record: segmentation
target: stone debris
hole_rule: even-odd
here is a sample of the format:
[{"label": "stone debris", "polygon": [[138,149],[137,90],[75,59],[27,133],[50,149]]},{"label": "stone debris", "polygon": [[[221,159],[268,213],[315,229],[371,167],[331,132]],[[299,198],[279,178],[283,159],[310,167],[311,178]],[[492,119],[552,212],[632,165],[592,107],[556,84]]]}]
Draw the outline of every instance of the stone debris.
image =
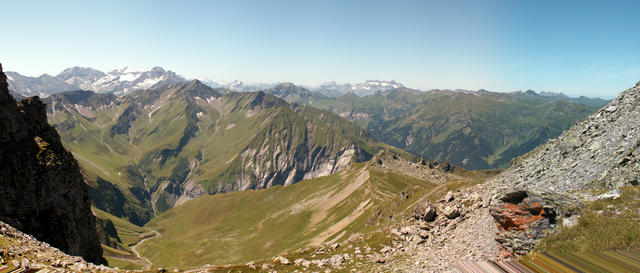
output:
[{"label": "stone debris", "polygon": [[503,187],[507,188],[575,195],[584,200],[593,200],[603,198],[616,198],[620,186],[637,185],[640,180],[640,115],[640,87],[636,86],[623,92],[615,99],[600,110],[566,131],[560,136],[538,147],[531,152],[515,160],[510,169],[502,174],[500,180],[504,183]]},{"label": "stone debris", "polygon": [[70,256],[44,242],[39,241],[30,235],[21,232],[3,222],[0,222],[0,238],[11,241],[11,245],[7,249],[0,250],[0,254],[4,261],[9,260],[11,266],[18,268],[41,270],[52,272],[119,272],[116,269],[101,265],[97,265],[85,261],[82,257]]},{"label": "stone debris", "polygon": [[279,256],[277,257],[272,261],[275,263],[283,264],[284,265],[288,265],[292,263],[286,258],[282,256]]},{"label": "stone debris", "polygon": [[415,219],[429,222],[434,220],[436,215],[436,207],[431,204],[428,200],[424,200],[417,205],[416,206],[414,210],[414,217]]},{"label": "stone debris", "polygon": [[454,172],[458,168],[446,162],[438,162],[430,160],[426,161],[423,159],[415,163],[403,158],[392,152],[387,150],[382,150],[372,158],[370,166],[376,169],[384,171],[392,170],[395,172],[399,172],[409,176],[439,184],[443,184],[456,179],[463,179],[462,177]]},{"label": "stone debris", "polygon": [[376,263],[384,263],[386,262],[385,257],[378,253],[374,253],[371,257],[371,262]]},{"label": "stone debris", "polygon": [[331,256],[329,259],[331,265],[335,267],[337,267],[341,265],[345,260],[344,256],[339,254],[338,254]]},{"label": "stone debris", "polygon": [[269,263],[265,263],[261,266],[261,270],[270,270],[274,268],[274,265]]},{"label": "stone debris", "polygon": [[451,206],[446,206],[443,210],[445,216],[450,219],[453,219],[461,215],[461,210],[458,206],[450,205]]}]

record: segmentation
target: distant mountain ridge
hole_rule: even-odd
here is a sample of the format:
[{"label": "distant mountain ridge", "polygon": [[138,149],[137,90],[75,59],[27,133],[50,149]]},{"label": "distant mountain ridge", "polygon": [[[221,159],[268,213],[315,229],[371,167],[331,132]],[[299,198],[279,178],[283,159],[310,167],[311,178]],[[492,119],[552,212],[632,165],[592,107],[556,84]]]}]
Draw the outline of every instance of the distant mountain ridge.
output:
[{"label": "distant mountain ridge", "polygon": [[429,159],[444,160],[469,169],[479,169],[507,167],[511,159],[523,154],[552,138],[595,111],[609,101],[584,97],[571,98],[563,94],[542,92],[538,93],[532,90],[501,93],[482,90],[432,90],[425,92],[404,87],[386,90],[379,90],[367,96],[359,96],[353,92],[337,97],[330,97],[290,83],[283,83],[263,91],[293,103],[308,105],[335,113],[356,123],[364,128],[374,137],[383,142]]},{"label": "distant mountain ridge", "polygon": [[246,83],[239,80],[235,80],[230,82],[218,81],[206,78],[199,78],[198,80],[202,81],[205,84],[212,88],[218,88],[227,89],[232,91],[243,92],[250,92],[257,91],[265,89],[272,88],[276,84],[264,83]]},{"label": "distant mountain ridge", "polygon": [[349,84],[350,83],[342,84],[338,84],[332,81],[324,83],[319,86],[315,87],[310,87],[309,90],[316,92],[332,97],[338,97],[349,93],[353,93],[359,96],[365,96],[374,94],[375,92],[396,89],[405,87],[404,85],[393,80],[389,81],[381,80],[368,80],[363,83]]},{"label": "distant mountain ridge", "polygon": [[[54,76],[46,74],[36,77],[25,76],[15,72],[6,72],[11,90],[23,96],[31,96],[36,95],[44,97],[65,91],[86,90],[102,93],[108,93],[112,92],[119,95],[127,94],[133,91],[153,88],[171,83],[186,82],[186,78],[172,71],[157,66],[147,70],[134,70],[126,67],[106,73],[89,67],[76,67],[66,69]],[[404,85],[395,81],[368,80],[362,83],[347,84],[338,84],[334,82],[328,82],[315,87],[308,87],[312,91],[326,96],[337,97],[350,93],[360,96],[371,95],[378,91],[384,91],[404,87]],[[272,83],[248,83],[237,80],[227,82],[214,80],[206,78],[197,78],[211,88],[218,88],[241,92],[252,92],[272,88],[278,84]]]},{"label": "distant mountain ridge", "polygon": [[26,96],[32,96],[36,95],[44,97],[65,91],[80,90],[89,90],[101,93],[105,93],[126,94],[136,90],[147,89],[164,85],[171,83],[186,82],[185,78],[169,70],[166,70],[161,67],[154,67],[148,70],[133,70],[126,67],[121,69],[117,69],[107,73],[92,68],[76,67],[71,67],[54,76],[44,74],[38,77],[34,77],[24,76],[16,72],[6,72],[9,84],[11,90],[19,94]]},{"label": "distant mountain ridge", "polygon": [[[31,96],[36,95],[44,97],[65,91],[86,90],[102,93],[114,93],[118,95],[124,95],[136,90],[141,90],[153,88],[168,84],[188,81],[189,79],[174,72],[157,66],[147,70],[134,70],[126,67],[106,73],[89,67],[82,67],[75,66],[66,69],[54,76],[46,74],[36,77],[25,76],[11,71],[6,72],[11,91],[24,96]],[[335,98],[350,94],[362,97],[373,95],[379,92],[384,92],[397,89],[409,89],[403,84],[393,80],[367,80],[361,83],[345,83],[341,84],[331,81],[315,86],[299,85],[308,91],[331,98]],[[196,78],[211,88],[243,92],[250,92],[271,89],[285,82],[277,83],[248,83],[240,80],[228,81],[219,81],[203,77]],[[527,91],[514,91],[546,97],[561,99],[570,99],[565,93],[555,92],[525,90]],[[490,92],[484,89],[474,90],[454,89],[450,91],[469,93],[480,92]],[[601,104],[597,101],[591,106],[598,106]],[[426,92],[440,89],[433,89]],[[585,97],[580,98],[590,99]]]}]

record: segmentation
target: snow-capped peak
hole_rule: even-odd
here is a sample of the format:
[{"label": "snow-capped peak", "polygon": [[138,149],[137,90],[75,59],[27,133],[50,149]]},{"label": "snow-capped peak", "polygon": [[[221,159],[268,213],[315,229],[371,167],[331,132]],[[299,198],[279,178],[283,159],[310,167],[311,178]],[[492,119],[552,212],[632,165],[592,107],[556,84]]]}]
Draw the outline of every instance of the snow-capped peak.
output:
[{"label": "snow-capped peak", "polygon": [[327,95],[332,96],[337,96],[352,92],[360,96],[365,96],[373,94],[378,91],[383,91],[395,89],[399,88],[404,87],[404,85],[393,80],[389,81],[373,80],[368,80],[363,83],[349,84],[350,83],[342,84],[338,84],[332,81],[324,83],[318,86],[310,89]]}]

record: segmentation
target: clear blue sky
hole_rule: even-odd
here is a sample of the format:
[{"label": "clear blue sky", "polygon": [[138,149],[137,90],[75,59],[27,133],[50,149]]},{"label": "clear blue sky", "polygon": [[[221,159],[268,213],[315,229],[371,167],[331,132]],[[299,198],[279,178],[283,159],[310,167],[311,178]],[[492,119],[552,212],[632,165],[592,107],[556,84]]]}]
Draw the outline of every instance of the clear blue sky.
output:
[{"label": "clear blue sky", "polygon": [[2,4],[3,30],[0,35],[0,60],[6,69],[32,76],[48,73],[54,75],[69,66],[87,66],[107,71],[122,67],[147,68],[159,65],[190,78],[203,77],[226,81],[238,79],[250,82],[275,82],[290,81],[298,84],[315,85],[326,81],[359,82],[369,79],[394,79],[410,87],[422,89],[445,88],[486,89],[496,91],[509,91],[531,89],[610,98],[640,80],[640,1],[437,1],[300,1],[59,1],[9,1]]}]

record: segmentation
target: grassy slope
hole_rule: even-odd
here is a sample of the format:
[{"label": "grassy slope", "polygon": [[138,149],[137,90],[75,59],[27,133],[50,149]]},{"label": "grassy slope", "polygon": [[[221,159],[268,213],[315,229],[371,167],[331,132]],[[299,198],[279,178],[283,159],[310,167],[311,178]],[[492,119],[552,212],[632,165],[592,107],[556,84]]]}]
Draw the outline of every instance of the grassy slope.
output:
[{"label": "grassy slope", "polygon": [[147,228],[137,226],[124,219],[119,218],[94,207],[92,209],[98,218],[109,220],[113,222],[116,229],[121,240],[116,249],[103,245],[103,250],[105,258],[107,259],[111,267],[117,267],[123,269],[141,269],[145,262],[139,260],[131,250],[130,246],[135,244],[142,239],[149,236],[150,232]]},{"label": "grassy slope", "polygon": [[536,252],[583,252],[633,249],[640,248],[640,186],[623,188],[622,197],[612,200],[599,200],[586,204],[581,213],[577,225],[570,228],[562,227],[554,233],[542,239],[537,247]]},{"label": "grassy slope", "polygon": [[[385,173],[371,169],[363,162],[331,176],[308,180],[285,187],[278,186],[262,190],[237,192],[207,196],[187,202],[160,215],[144,227],[160,231],[161,236],[145,242],[140,248],[142,255],[148,258],[157,266],[189,267],[210,264],[244,263],[253,260],[268,258],[278,254],[311,245],[344,240],[356,233],[369,234],[396,221],[416,201],[436,188],[435,184],[389,172]],[[471,175],[472,178],[457,183],[476,183],[487,177]],[[408,199],[401,198],[402,191],[410,194]]]}]

